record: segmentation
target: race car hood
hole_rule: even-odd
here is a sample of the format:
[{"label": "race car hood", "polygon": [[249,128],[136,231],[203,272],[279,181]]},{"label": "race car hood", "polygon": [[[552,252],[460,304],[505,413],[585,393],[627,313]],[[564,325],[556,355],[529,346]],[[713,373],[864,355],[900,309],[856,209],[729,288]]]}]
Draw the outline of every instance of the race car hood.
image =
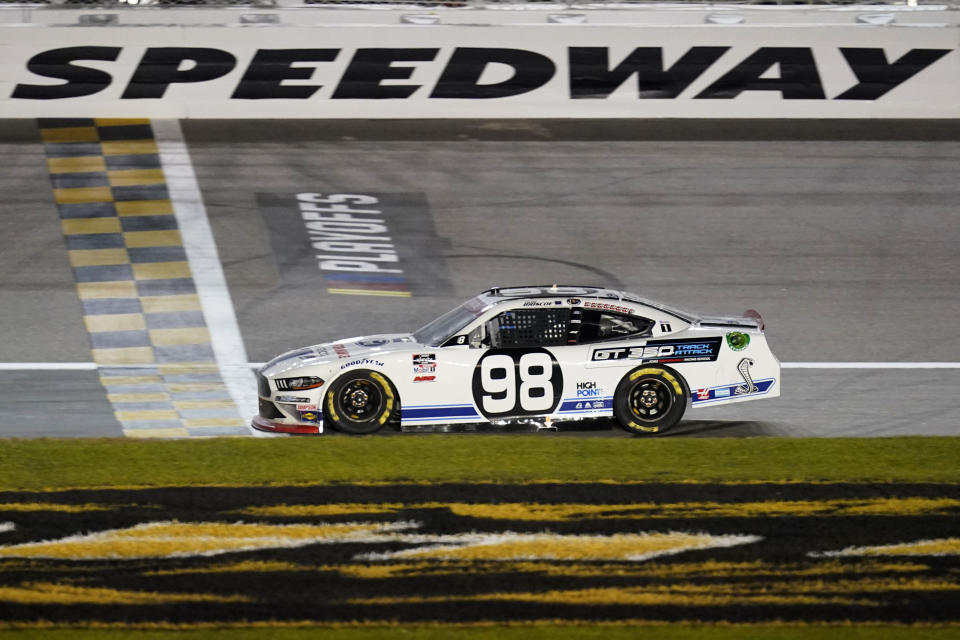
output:
[{"label": "race car hood", "polygon": [[261,373],[268,376],[274,376],[298,367],[329,364],[349,359],[357,359],[379,357],[392,352],[414,348],[418,345],[410,334],[381,334],[377,335],[355,337],[328,343],[324,343],[287,352],[275,358],[263,366]]}]

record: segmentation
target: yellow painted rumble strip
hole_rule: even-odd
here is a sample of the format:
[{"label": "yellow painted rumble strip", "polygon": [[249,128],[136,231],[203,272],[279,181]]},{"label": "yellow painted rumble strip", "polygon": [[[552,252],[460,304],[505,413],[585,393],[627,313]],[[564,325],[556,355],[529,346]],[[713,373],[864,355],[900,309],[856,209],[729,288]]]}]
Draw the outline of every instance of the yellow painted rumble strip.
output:
[{"label": "yellow painted rumble strip", "polygon": [[103,386],[107,387],[115,385],[130,385],[153,384],[161,384],[164,380],[159,376],[151,376],[101,376],[100,381]]},{"label": "yellow painted rumble strip", "polygon": [[170,394],[162,392],[154,392],[152,393],[108,393],[107,398],[112,403],[132,403],[155,402],[170,402]]},{"label": "yellow painted rumble strip", "polygon": [[195,400],[173,401],[174,407],[179,410],[208,409],[214,409],[221,408],[225,409],[234,407],[233,401],[229,399],[222,400]]},{"label": "yellow painted rumble strip", "polygon": [[185,602],[249,602],[250,598],[243,596],[223,596],[211,594],[180,594],[149,592],[123,591],[105,588],[87,587],[47,583],[27,583],[16,587],[0,587],[0,601],[15,602],[19,604],[101,604],[144,605]]},{"label": "yellow painted rumble strip", "polygon": [[97,127],[60,127],[58,128],[40,128],[41,136],[44,143],[91,142],[97,142],[99,138]]},{"label": "yellow painted rumble strip", "polygon": [[104,155],[126,155],[149,154],[158,154],[158,148],[156,142],[152,139],[143,139],[139,140],[131,140],[105,141],[101,142],[101,150]]},{"label": "yellow painted rumble strip", "polygon": [[210,342],[209,330],[205,327],[194,327],[192,328],[162,329],[149,330],[150,342],[155,346],[161,346],[191,344],[204,344]]},{"label": "yellow painted rumble strip", "polygon": [[172,364],[164,364],[158,365],[158,372],[162,375],[173,375],[195,373],[215,373],[219,370],[215,362],[209,361],[201,361],[199,362],[184,362]]},{"label": "yellow painted rumble strip", "polygon": [[130,259],[125,247],[115,249],[93,249],[73,250],[67,251],[71,265],[75,267],[88,266],[101,266],[125,264],[130,264]]},{"label": "yellow painted rumble strip", "polygon": [[84,300],[91,299],[114,298],[135,298],[137,294],[136,284],[132,281],[111,281],[107,282],[95,282],[77,283],[77,289],[80,299]]},{"label": "yellow painted rumble strip", "polygon": [[68,173],[101,172],[106,171],[105,162],[103,156],[81,156],[77,157],[50,158],[47,160],[48,170],[51,174]]},{"label": "yellow painted rumble strip", "polygon": [[68,188],[54,189],[54,199],[59,204],[75,204],[105,202],[111,202],[113,198],[111,187],[80,187],[78,188]]},{"label": "yellow painted rumble strip", "polygon": [[355,295],[368,295],[381,296],[404,297],[411,297],[411,293],[407,291],[388,291],[374,290],[354,289],[332,288],[327,291],[332,294]]},{"label": "yellow painted rumble strip", "polygon": [[149,313],[154,313],[184,311],[198,311],[202,310],[201,304],[198,296],[194,294],[188,294],[184,295],[158,296],[148,296],[140,298],[141,305],[144,312]]},{"label": "yellow painted rumble strip", "polygon": [[154,356],[152,348],[148,347],[131,347],[127,348],[113,348],[91,349],[94,362],[101,365],[142,364],[154,364]]},{"label": "yellow painted rumble strip", "polygon": [[92,315],[83,316],[87,331],[91,333],[113,331],[122,331],[145,330],[145,320],[143,314],[128,314]]},{"label": "yellow painted rumble strip", "polygon": [[224,388],[223,384],[219,383],[168,383],[166,386],[167,390],[172,393],[198,392],[209,391],[222,391]]},{"label": "yellow painted rumble strip", "polygon": [[135,280],[164,279],[187,278],[193,277],[188,262],[184,261],[177,261],[173,262],[143,263],[134,264],[132,268]]},{"label": "yellow painted rumble strip", "polygon": [[119,216],[162,215],[173,214],[173,209],[171,201],[167,199],[161,200],[118,201],[114,205]]},{"label": "yellow painted rumble strip", "polygon": [[116,170],[107,172],[109,182],[112,187],[127,186],[137,186],[151,184],[160,184],[165,182],[165,177],[162,169],[130,169],[126,170]]},{"label": "yellow painted rumble strip", "polygon": [[65,219],[61,220],[61,225],[64,235],[89,234],[121,233],[121,226],[119,220],[114,217],[101,217],[97,218],[87,218]]},{"label": "yellow painted rumble strip", "polygon": [[95,118],[94,122],[97,127],[119,126],[142,125],[150,124],[150,120],[145,118]]},{"label": "yellow painted rumble strip", "polygon": [[144,410],[116,411],[115,414],[118,420],[125,421],[150,420],[179,420],[179,415],[174,409],[158,409],[156,410]]},{"label": "yellow painted rumble strip", "polygon": [[137,248],[171,246],[180,246],[182,242],[181,236],[179,230],[166,230],[162,231],[144,231],[126,232],[123,234],[127,248]]},{"label": "yellow painted rumble strip", "polygon": [[194,428],[246,426],[246,422],[238,417],[233,418],[208,418],[184,419],[183,422],[187,427]]},{"label": "yellow painted rumble strip", "polygon": [[[95,122],[97,126],[40,128],[45,142],[97,142],[78,146],[75,157],[47,157],[47,166],[54,185],[53,194],[61,214],[61,230],[72,242],[78,234],[100,240],[84,244],[109,248],[67,250],[71,266],[77,269],[77,294],[81,300],[123,299],[124,313],[85,315],[84,323],[88,333],[96,339],[109,332],[137,332],[152,339],[148,346],[91,349],[94,362],[100,367],[123,365],[154,365],[156,359],[177,359],[184,350],[168,348],[181,345],[210,345],[210,332],[195,312],[203,310],[197,294],[141,297],[138,292],[157,288],[157,280],[171,280],[185,285],[193,279],[188,261],[172,257],[166,262],[134,262],[130,256],[142,249],[182,246],[182,237],[175,220],[173,203],[169,198],[114,201],[117,188],[163,186],[167,180],[156,158],[144,157],[142,163],[123,162],[121,167],[115,166],[113,155],[158,155],[158,143],[153,139],[149,119],[101,118],[83,122]],[[218,384],[208,390],[227,393],[215,361],[176,362],[170,367],[135,373],[159,373],[155,376],[102,376],[102,384],[128,437],[207,437],[215,435],[208,430],[192,433],[163,388],[165,374],[202,373]],[[165,229],[138,231],[139,223],[124,231],[129,216],[163,216]],[[148,329],[147,313],[181,314],[171,329]],[[221,433],[247,434],[246,422],[236,415],[234,419],[215,423]],[[230,402],[198,403],[216,417],[236,414],[236,407]],[[143,384],[132,380],[146,377],[155,388],[149,393],[122,393],[124,385]],[[103,137],[139,136],[136,140],[101,141],[99,127],[122,127]],[[159,428],[136,429],[151,419],[170,420]],[[84,218],[80,208],[67,205],[100,203]],[[113,278],[106,282],[83,282],[97,277]],[[46,147],[49,155],[61,152],[60,147]],[[106,269],[106,266],[131,265],[122,269]],[[139,281],[153,281],[149,287]]]},{"label": "yellow painted rumble strip", "polygon": [[124,436],[131,438],[149,439],[154,438],[186,438],[191,436],[186,428],[159,428],[157,429],[128,429],[124,431]]}]

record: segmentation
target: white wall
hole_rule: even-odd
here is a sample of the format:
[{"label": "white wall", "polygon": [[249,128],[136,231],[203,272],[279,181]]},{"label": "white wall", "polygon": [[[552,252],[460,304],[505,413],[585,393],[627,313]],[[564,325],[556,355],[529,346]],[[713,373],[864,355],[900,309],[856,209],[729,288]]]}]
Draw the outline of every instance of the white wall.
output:
[{"label": "white wall", "polygon": [[[550,117],[627,118],[960,118],[960,29],[955,25],[926,26],[818,25],[754,26],[748,25],[622,26],[589,24],[526,24],[474,26],[401,24],[316,26],[204,27],[199,26],[123,27],[0,26],[0,117],[351,118],[525,118]],[[571,77],[571,48],[589,47],[608,56],[608,68],[615,67],[638,47],[649,48],[646,55],[660,54],[667,69],[694,47],[727,47],[712,63],[690,71],[692,81],[676,97],[641,97],[635,73],[604,97],[576,98],[570,92],[587,86],[583,78]],[[329,60],[265,66],[259,83],[245,85],[275,93],[283,87],[320,86],[310,97],[252,99],[233,96],[258,50],[320,49]],[[470,93],[470,76],[485,68],[476,83],[489,86],[508,81],[516,70],[505,64],[463,63],[473,48],[514,51],[525,79],[510,97],[432,97],[436,87]],[[191,62],[176,67],[141,64],[170,47],[188,47],[186,58],[205,48],[204,55],[222,59],[222,64],[194,70],[215,77],[202,81],[162,83],[163,74],[189,80]],[[63,74],[80,81],[77,68],[100,70],[101,87],[86,85],[91,95],[37,99],[44,86],[66,85]],[[29,60],[51,50],[90,46],[105,47],[98,55],[116,60],[85,60],[77,58],[70,68],[63,60],[28,70]],[[387,50],[428,50],[393,52],[398,58],[411,56],[422,60],[387,63],[358,65],[360,49],[376,50],[367,54],[389,57]],[[726,97],[704,98],[704,92],[718,96],[716,81],[738,69],[741,93],[728,88]],[[410,96],[401,98],[343,97],[351,86],[365,95],[383,93],[391,87]],[[281,79],[295,67],[307,67],[305,79]],[[650,89],[661,66],[648,67],[645,88]],[[912,51],[905,60],[914,63],[909,71],[895,63]],[[744,62],[758,56],[764,61],[746,68]],[[861,99],[844,99],[855,86]],[[859,61],[852,67],[842,49]],[[377,79],[392,72],[396,79]],[[928,55],[916,50],[938,50]]]}]

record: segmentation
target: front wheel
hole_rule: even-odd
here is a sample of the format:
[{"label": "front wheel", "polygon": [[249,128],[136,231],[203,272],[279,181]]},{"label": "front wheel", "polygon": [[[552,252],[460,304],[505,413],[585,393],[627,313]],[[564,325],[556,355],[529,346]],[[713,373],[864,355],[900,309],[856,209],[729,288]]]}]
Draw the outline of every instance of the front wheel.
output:
[{"label": "front wheel", "polygon": [[398,404],[395,391],[388,379],[378,372],[366,370],[358,370],[343,375],[335,381],[326,397],[325,419],[329,418],[334,428],[342,432],[352,434],[369,434],[378,431],[393,415]]},{"label": "front wheel", "polygon": [[686,408],[688,392],[681,376],[671,369],[658,366],[648,366],[636,369],[625,376],[618,386],[614,398],[614,416],[622,428],[631,433],[639,435],[654,435],[663,433],[677,424],[680,420]]}]

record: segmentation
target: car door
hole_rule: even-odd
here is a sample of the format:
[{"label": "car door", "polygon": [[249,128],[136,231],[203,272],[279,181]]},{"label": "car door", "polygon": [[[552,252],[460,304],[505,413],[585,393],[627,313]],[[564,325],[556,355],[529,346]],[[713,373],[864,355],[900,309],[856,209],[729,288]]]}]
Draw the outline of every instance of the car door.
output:
[{"label": "car door", "polygon": [[618,385],[627,372],[642,363],[643,349],[651,335],[655,322],[651,319],[632,313],[593,309],[579,309],[580,330],[577,337],[577,344],[582,350],[579,370],[582,380],[576,383],[576,388],[567,391],[575,397],[573,402],[565,400],[562,408],[565,415],[612,415],[614,396]]},{"label": "car door", "polygon": [[478,412],[488,420],[495,420],[550,415],[559,407],[564,391],[564,374],[571,336],[571,309],[553,301],[529,301],[527,305],[501,311],[484,323],[485,348],[477,360],[471,383],[472,396]]}]

